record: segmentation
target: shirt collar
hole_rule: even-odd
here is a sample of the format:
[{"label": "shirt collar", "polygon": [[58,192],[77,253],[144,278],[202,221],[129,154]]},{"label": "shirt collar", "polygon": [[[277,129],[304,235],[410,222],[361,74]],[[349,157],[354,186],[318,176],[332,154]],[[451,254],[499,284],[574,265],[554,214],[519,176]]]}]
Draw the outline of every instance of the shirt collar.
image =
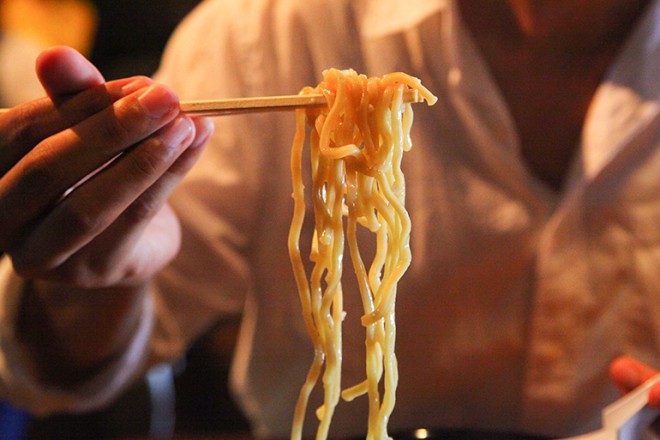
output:
[{"label": "shirt collar", "polygon": [[650,124],[656,123],[660,109],[660,84],[657,79],[660,74],[660,0],[655,0],[651,4],[628,41],[597,92],[585,122],[582,151],[584,173],[588,176],[594,176],[599,173],[614,160],[623,149],[629,150],[631,141]]}]

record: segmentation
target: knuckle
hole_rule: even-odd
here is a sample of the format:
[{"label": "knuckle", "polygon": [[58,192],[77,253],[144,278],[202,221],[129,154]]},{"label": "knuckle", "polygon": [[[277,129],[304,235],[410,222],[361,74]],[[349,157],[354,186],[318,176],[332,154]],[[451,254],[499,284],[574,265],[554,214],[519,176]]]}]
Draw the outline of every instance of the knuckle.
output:
[{"label": "knuckle", "polygon": [[143,271],[138,265],[129,265],[128,267],[124,268],[122,275],[122,279],[126,281],[129,281],[138,280],[142,277]]},{"label": "knuckle", "polygon": [[117,115],[113,112],[111,112],[109,117],[102,119],[102,122],[98,128],[100,137],[115,142],[124,143],[129,142],[132,138],[137,125],[135,122],[130,122],[130,118],[125,118]]},{"label": "knuckle", "polygon": [[5,142],[13,146],[18,147],[21,151],[26,151],[30,149],[35,141],[38,137],[37,133],[35,133],[34,124],[30,124],[23,120],[17,118],[12,125],[5,128],[3,125],[2,129],[5,134]]},{"label": "knuckle", "polygon": [[165,155],[159,153],[161,149],[162,142],[156,138],[152,138],[141,148],[135,150],[134,154],[130,156],[130,172],[137,177],[146,177],[153,178],[155,175],[160,174],[165,162]]},{"label": "knuckle", "polygon": [[115,142],[128,143],[132,143],[141,138],[151,133],[163,124],[164,121],[159,118],[155,119],[146,114],[137,98],[133,97],[127,97],[118,101],[104,112],[103,121],[101,125],[102,135]]},{"label": "knuckle", "polygon": [[153,218],[160,208],[161,204],[158,199],[149,192],[143,194],[137,199],[125,210],[124,215],[125,220],[130,224],[140,224]]},{"label": "knuckle", "polygon": [[[25,223],[38,216],[61,196],[64,190],[61,175],[59,175],[57,167],[49,166],[48,161],[40,152],[34,152],[17,166],[12,169],[12,173],[4,176],[1,184],[0,195],[0,221],[3,226],[2,234],[22,228]],[[58,192],[57,188],[62,188],[62,192]]]},{"label": "knuckle", "polygon": [[44,140],[39,144],[39,148],[34,150],[30,156],[30,159],[26,161],[19,171],[19,178],[17,182],[19,192],[25,194],[26,198],[34,195],[43,193],[45,188],[53,188],[59,184],[59,179],[55,171],[55,167],[48,166],[47,160],[42,152],[48,150],[48,140]]},{"label": "knuckle", "polygon": [[83,204],[71,203],[65,203],[58,205],[57,212],[61,229],[60,233],[76,236],[92,234],[102,229],[103,223],[98,214]]},{"label": "knuckle", "polygon": [[153,122],[140,109],[139,103],[134,99],[127,98],[118,101],[112,106],[108,108],[100,114],[101,118],[101,122],[99,125],[100,135],[112,143],[131,144],[139,138],[143,137],[154,129]]},{"label": "knuckle", "polygon": [[4,117],[0,118],[0,126],[4,135],[4,142],[24,149],[30,149],[35,144],[48,135],[48,133],[43,127],[47,125],[35,123],[35,118],[42,120],[47,117],[41,111],[42,107],[47,107],[49,103],[48,98],[42,98],[15,107],[11,116]]}]

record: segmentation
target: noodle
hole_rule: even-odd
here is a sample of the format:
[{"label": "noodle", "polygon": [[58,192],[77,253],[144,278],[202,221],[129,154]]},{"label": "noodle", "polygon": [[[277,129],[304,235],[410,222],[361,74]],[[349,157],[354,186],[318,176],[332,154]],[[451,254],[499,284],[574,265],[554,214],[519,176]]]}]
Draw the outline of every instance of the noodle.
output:
[{"label": "noodle", "polygon": [[[327,439],[332,416],[341,396],[347,402],[366,393],[369,403],[367,439],[388,439],[387,423],[394,406],[398,374],[395,353],[395,327],[394,308],[397,285],[412,260],[409,244],[410,220],[405,207],[405,184],[401,166],[403,153],[411,148],[410,131],[413,118],[411,104],[403,101],[404,91],[412,88],[431,105],[437,100],[417,79],[402,73],[392,73],[380,78],[368,78],[353,71],[332,70],[325,71],[323,81],[315,88],[306,87],[300,94],[322,93],[328,98],[328,107],[321,110],[296,110],[296,130],[291,157],[294,210],[289,236],[289,251],[306,326],[314,347],[314,357],[305,382],[300,391],[293,422],[291,439],[300,439],[310,394],[320,377],[323,385],[323,403],[316,413],[319,420],[316,439]],[[349,248],[352,264],[357,277],[364,312],[362,323],[366,329],[366,380],[341,392],[342,333],[341,327],[344,316],[341,278],[345,241]],[[304,267],[299,242],[305,215],[304,187],[302,176],[302,159],[307,121],[311,127],[310,148],[312,171],[312,196],[314,216],[314,233],[310,255],[313,267],[309,278]],[[376,253],[368,268],[362,258],[357,241],[358,224],[376,234]]]}]

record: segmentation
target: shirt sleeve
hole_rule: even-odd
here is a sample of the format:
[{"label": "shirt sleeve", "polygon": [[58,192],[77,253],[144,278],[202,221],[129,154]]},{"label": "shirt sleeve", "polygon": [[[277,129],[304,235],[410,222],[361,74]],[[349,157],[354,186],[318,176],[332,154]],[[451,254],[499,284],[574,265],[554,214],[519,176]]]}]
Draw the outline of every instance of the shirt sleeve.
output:
[{"label": "shirt sleeve", "polygon": [[154,303],[152,295],[145,295],[142,307],[140,323],[125,350],[116,360],[86,382],[74,388],[59,388],[39,381],[35,373],[35,362],[26,346],[18,340],[15,329],[24,286],[24,281],[14,273],[10,260],[5,255],[0,262],[0,396],[36,415],[45,415],[57,412],[78,412],[96,409],[107,404],[130,384],[143,369],[154,321]]}]

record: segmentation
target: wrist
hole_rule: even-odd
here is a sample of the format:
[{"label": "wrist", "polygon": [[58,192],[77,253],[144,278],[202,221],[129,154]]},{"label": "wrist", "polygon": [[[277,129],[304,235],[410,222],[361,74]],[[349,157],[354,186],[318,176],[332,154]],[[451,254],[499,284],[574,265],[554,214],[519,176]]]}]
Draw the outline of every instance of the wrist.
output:
[{"label": "wrist", "polygon": [[[41,380],[64,385],[84,381],[122,354],[138,329],[142,315],[142,305],[149,289],[149,283],[127,287],[117,287],[97,289],[80,289],[43,281],[31,281],[26,284],[16,323],[17,335],[30,351],[37,366]],[[48,368],[38,368],[42,365]]]}]

